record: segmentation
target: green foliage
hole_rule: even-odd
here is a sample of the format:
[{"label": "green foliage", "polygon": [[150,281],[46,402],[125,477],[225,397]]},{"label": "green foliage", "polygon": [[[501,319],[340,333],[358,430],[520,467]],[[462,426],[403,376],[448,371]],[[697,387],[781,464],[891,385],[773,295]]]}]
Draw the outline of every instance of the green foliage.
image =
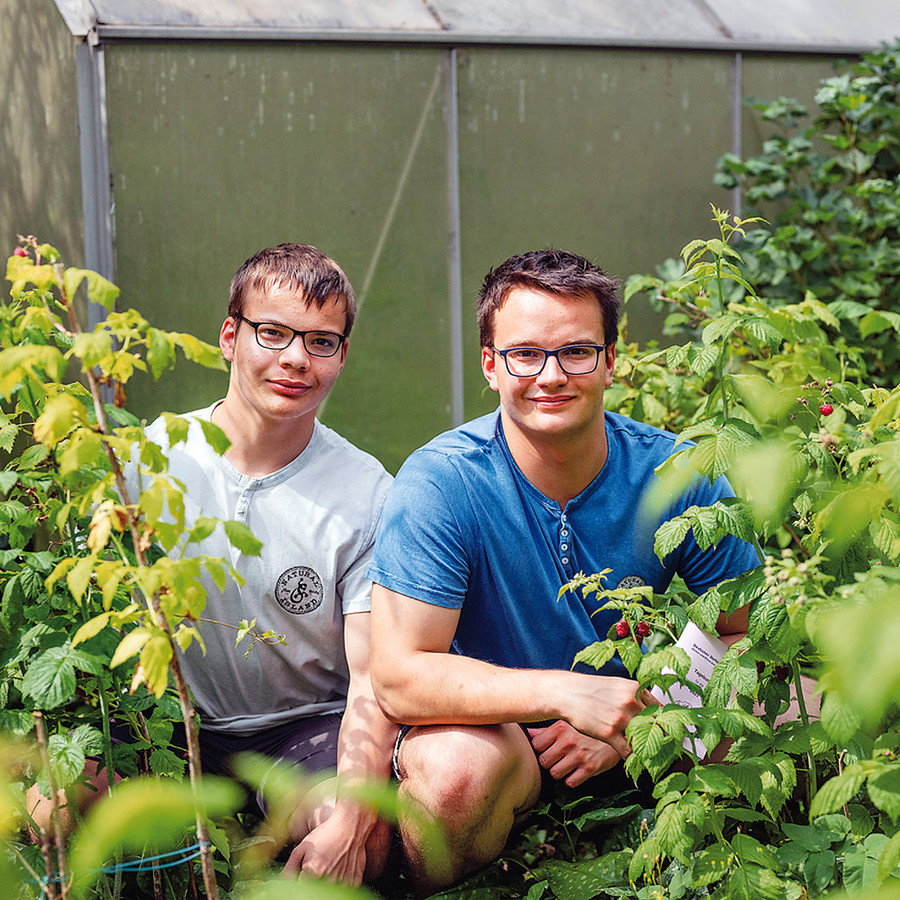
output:
[{"label": "green foliage", "polygon": [[[0,794],[0,862],[11,862],[10,879],[25,895],[45,878],[47,896],[137,896],[153,892],[149,874],[112,874],[102,866],[125,851],[149,856],[196,840],[206,896],[218,896],[217,879],[227,880],[230,839],[208,817],[232,814],[243,796],[234,783],[200,782],[195,716],[175,656],[197,640],[209,582],[223,588],[228,578],[240,578],[227,561],[185,552],[220,526],[241,554],[258,554],[261,544],[242,523],[201,518],[188,527],[181,485],[168,477],[165,454],[145,437],[141,424],[123,408],[126,382],[134,372],[149,368],[156,376],[174,363],[177,349],[198,364],[225,368],[219,350],[187,335],[156,330],[134,310],[116,311],[117,288],[94,272],[64,268],[55,250],[28,237],[7,264],[10,298],[0,305],[0,618],[0,733],[21,739],[34,750],[11,770],[19,793],[34,787],[50,799],[61,789],[68,813],[81,824],[73,791],[84,790],[86,760],[129,777],[96,806],[74,839],[69,863],[63,846],[53,850],[59,801],[51,802],[50,824],[33,822],[22,798]],[[107,308],[107,318],[88,333],[81,330],[73,308],[78,290]],[[181,719],[187,729],[191,784],[181,784],[187,761],[172,751],[173,722]],[[284,639],[243,623],[225,623],[253,645]],[[12,831],[29,823],[40,826],[42,851],[19,842]],[[166,415],[170,444],[186,439],[187,421]],[[204,423],[205,438],[221,454],[229,442],[217,427]],[[131,729],[133,741],[114,744],[110,731],[111,719]],[[175,883],[188,877],[181,865],[182,875],[166,875],[168,896],[186,895]],[[267,896],[263,876],[256,896]]]},{"label": "green foliage", "polygon": [[[775,223],[713,211],[719,236],[688,243],[679,263],[666,263],[658,277],[638,276],[628,281],[626,299],[643,292],[668,311],[667,330],[682,342],[644,355],[626,344],[608,401],[627,414],[678,432],[680,449],[661,469],[645,505],[656,516],[693,478],[729,475],[739,497],[707,508],[692,508],[663,524],[656,536],[656,553],[663,558],[691,533],[701,547],[713,547],[727,534],[760,542],[766,555],[759,570],[698,597],[637,595],[602,590],[602,574],[576,579],[572,586],[596,596],[599,608],[619,608],[628,636],[611,633],[577,657],[599,668],[617,653],[642,687],[684,681],[688,667],[662,641],[642,654],[632,638],[637,621],[653,622],[657,634],[679,629],[682,614],[711,631],[719,615],[749,605],[748,635],[728,650],[705,687],[699,708],[649,707],[627,728],[633,751],[625,768],[634,777],[645,771],[655,780],[656,816],[628,866],[634,896],[798,897],[820,895],[838,886],[857,893],[894,879],[900,857],[900,770],[897,726],[900,677],[895,648],[900,637],[900,490],[900,390],[894,383],[898,324],[897,177],[900,167],[899,49],[867,56],[852,74],[826,81],[819,95],[822,113],[800,139],[772,139],[759,160],[723,159],[722,170],[742,179],[746,197]],[[676,771],[689,735],[711,748],[728,738],[726,762]],[[796,107],[787,103],[762,107],[767,117],[795,128]],[[816,677],[820,704],[797,689],[806,674]],[[676,863],[687,873],[684,883],[666,875]]]},{"label": "green foliage", "polygon": [[775,305],[800,303],[811,297],[841,321],[835,328],[839,353],[854,343],[872,382],[892,386],[898,363],[897,339],[900,316],[896,311],[900,294],[900,207],[898,201],[898,176],[900,172],[900,120],[897,87],[900,82],[900,48],[896,44],[869,55],[843,73],[823,81],[815,98],[818,109],[809,124],[801,128],[799,121],[807,119],[808,111],[791,100],[752,103],[766,121],[777,124],[780,130],[767,140],[760,155],[746,159],[727,154],[720,162],[716,182],[725,187],[739,186],[749,207],[770,220],[773,225],[749,232],[737,248],[747,259],[744,271],[759,293]]}]

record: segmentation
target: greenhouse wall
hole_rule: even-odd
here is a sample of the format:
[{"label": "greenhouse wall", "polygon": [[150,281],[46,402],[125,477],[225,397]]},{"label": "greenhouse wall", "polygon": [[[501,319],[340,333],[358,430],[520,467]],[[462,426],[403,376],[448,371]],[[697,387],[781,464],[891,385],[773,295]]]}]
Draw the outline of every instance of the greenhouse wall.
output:
[{"label": "greenhouse wall", "polygon": [[[544,246],[565,247],[590,257],[619,278],[651,269],[695,236],[710,234],[710,203],[728,207],[732,196],[711,183],[717,157],[734,147],[733,101],[735,66],[733,54],[601,48],[468,47],[453,51],[435,47],[384,45],[197,42],[110,43],[106,50],[110,161],[116,213],[117,277],[125,298],[168,329],[189,331],[214,342],[226,309],[229,278],[244,259],[260,247],[291,239],[313,243],[341,262],[357,289],[361,307],[346,368],[321,417],[395,469],[411,449],[460,420],[491,409],[494,403],[481,374],[473,305],[484,273],[512,253]],[[148,378],[132,387],[131,406],[142,415],[204,406],[223,394],[225,376],[181,368],[154,384]],[[761,96],[789,91],[810,100],[819,78],[832,72],[831,60],[744,59],[745,85]],[[658,335],[658,319],[639,301],[629,309],[629,335],[642,340]],[[749,115],[744,151],[758,146],[765,134]],[[459,240],[453,250],[454,221],[458,216]]]},{"label": "greenhouse wall", "polygon": [[[340,262],[356,287],[360,308],[346,368],[320,417],[395,470],[410,451],[438,432],[495,406],[481,373],[473,306],[484,274],[512,253],[549,245],[582,252],[619,278],[651,270],[695,237],[711,235],[710,204],[733,209],[737,197],[713,185],[714,163],[723,152],[755,153],[770,132],[741,98],[791,96],[811,104],[820,79],[833,73],[839,53],[616,45],[514,38],[452,40],[441,33],[384,40],[320,39],[228,39],[228,21],[220,23],[208,39],[197,18],[216,3],[178,10],[176,23],[189,23],[189,36],[151,27],[103,26],[82,41],[73,22],[93,8],[106,15],[117,3],[35,0],[25,16],[13,0],[0,0],[4,20],[13,24],[1,44],[9,115],[2,126],[0,209],[7,247],[24,231],[58,244],[68,262],[96,267],[120,284],[123,304],[135,306],[158,327],[192,333],[214,343],[226,311],[229,280],[242,261],[261,247],[289,240],[313,243]],[[182,364],[155,383],[148,375],[132,381],[128,407],[148,420],[164,409],[184,411],[210,404],[225,392],[227,376]],[[660,335],[660,320],[640,297],[627,307],[629,338],[645,341]]]},{"label": "greenhouse wall", "polygon": [[84,264],[84,235],[80,167],[76,62],[76,43],[52,0],[0,0],[0,107],[4,111],[0,121],[0,244],[4,259],[12,250],[19,234],[34,234],[44,240],[52,240],[72,264]]}]

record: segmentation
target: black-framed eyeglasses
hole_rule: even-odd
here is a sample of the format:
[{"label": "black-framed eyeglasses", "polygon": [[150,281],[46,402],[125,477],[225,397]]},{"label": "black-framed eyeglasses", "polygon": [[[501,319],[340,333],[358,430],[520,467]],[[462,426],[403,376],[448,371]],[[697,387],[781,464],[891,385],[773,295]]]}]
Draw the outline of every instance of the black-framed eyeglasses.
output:
[{"label": "black-framed eyeglasses", "polygon": [[319,357],[332,357],[337,353],[345,339],[345,335],[329,331],[299,331],[281,324],[251,321],[239,313],[235,318],[244,321],[254,329],[257,342],[261,347],[271,350],[283,350],[290,346],[296,336],[301,336],[307,353]]},{"label": "black-framed eyeglasses", "polygon": [[596,370],[600,353],[610,345],[580,344],[572,344],[553,350],[549,350],[537,347],[517,347],[504,350],[492,347],[493,351],[502,356],[509,374],[515,377],[535,377],[542,372],[548,357],[555,357],[563,372],[570,375],[589,374]]}]

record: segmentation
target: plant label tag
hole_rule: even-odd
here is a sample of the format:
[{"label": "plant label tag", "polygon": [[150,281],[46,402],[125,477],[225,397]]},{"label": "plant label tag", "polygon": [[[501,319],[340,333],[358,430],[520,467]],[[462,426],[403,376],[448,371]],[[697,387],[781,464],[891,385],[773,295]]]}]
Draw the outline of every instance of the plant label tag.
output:
[{"label": "plant label tag", "polygon": [[[676,644],[687,653],[691,661],[687,676],[689,680],[705,689],[714,667],[727,651],[727,647],[724,643],[700,628],[692,622],[688,622]],[[675,682],[667,692],[655,686],[651,692],[662,704],[672,703],[689,708],[696,708],[702,705],[702,697],[687,686]],[[685,737],[683,746],[699,760],[705,759],[709,751],[698,738]]]}]

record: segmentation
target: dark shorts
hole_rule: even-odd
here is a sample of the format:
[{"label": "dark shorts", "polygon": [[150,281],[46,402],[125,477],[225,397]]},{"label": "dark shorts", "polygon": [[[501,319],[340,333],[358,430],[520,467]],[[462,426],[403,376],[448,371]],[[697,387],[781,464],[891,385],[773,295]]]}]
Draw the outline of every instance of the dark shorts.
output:
[{"label": "dark shorts", "polygon": [[[274,759],[296,764],[307,774],[327,773],[336,770],[337,762],[338,734],[343,713],[338,712],[303,718],[278,725],[261,732],[249,734],[237,734],[200,727],[200,745],[201,767],[204,773],[222,776],[233,776],[230,759],[239,753],[252,752]],[[171,751],[186,756],[186,743],[184,725],[176,722],[170,744]],[[129,727],[114,723],[112,727],[113,741],[129,742],[134,739]],[[260,792],[256,796],[257,811],[264,811],[265,807]]]},{"label": "dark shorts", "polygon": [[[235,734],[201,727],[200,736],[201,766],[209,774],[231,775],[230,758],[239,753],[251,752],[297,764],[307,773],[312,774],[336,769],[337,761],[338,734],[343,713],[332,713],[290,721],[254,734]],[[179,740],[184,741],[184,731],[183,727],[175,729]]]}]

